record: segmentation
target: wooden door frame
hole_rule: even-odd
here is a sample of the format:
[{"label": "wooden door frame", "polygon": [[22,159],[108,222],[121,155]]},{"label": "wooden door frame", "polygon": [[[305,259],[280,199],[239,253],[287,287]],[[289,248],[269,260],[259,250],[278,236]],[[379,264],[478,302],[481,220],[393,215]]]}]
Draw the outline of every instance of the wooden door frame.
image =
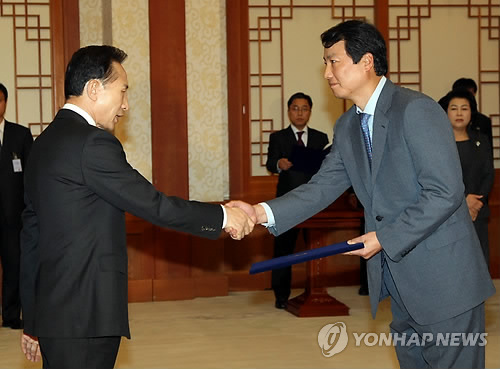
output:
[{"label": "wooden door frame", "polygon": [[52,61],[53,95],[53,116],[63,106],[65,101],[64,92],[64,79],[66,66],[69,62],[73,53],[80,48],[79,14],[79,5],[78,0],[50,0],[51,37],[52,41],[51,53]]}]

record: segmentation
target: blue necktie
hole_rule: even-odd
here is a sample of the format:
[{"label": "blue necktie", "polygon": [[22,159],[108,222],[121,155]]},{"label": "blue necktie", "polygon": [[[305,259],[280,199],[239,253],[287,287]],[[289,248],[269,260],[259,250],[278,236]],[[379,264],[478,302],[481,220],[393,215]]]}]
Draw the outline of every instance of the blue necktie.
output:
[{"label": "blue necktie", "polygon": [[372,145],[370,135],[369,133],[368,122],[371,115],[366,113],[360,113],[361,129],[363,134],[364,142],[369,161],[371,168],[372,158]]}]

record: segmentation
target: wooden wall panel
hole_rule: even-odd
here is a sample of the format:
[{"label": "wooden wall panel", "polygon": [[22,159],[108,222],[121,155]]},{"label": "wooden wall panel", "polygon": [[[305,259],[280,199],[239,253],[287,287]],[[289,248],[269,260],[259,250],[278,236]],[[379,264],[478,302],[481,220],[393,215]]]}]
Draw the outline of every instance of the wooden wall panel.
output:
[{"label": "wooden wall panel", "polygon": [[54,41],[52,50],[53,66],[53,90],[54,112],[56,112],[63,106],[65,101],[64,94],[64,76],[66,67],[70,60],[74,52],[80,48],[79,11],[79,5],[78,0],[51,0],[51,19],[55,20],[54,25],[51,29]]},{"label": "wooden wall panel", "polygon": [[[188,168],[187,103],[185,26],[185,0],[149,0],[151,82],[152,148],[153,183],[161,191],[168,195],[174,195],[187,199],[189,195]],[[152,287],[154,300],[188,299],[201,296],[227,295],[227,281],[220,267],[223,253],[223,243],[203,240],[184,234],[153,226],[153,240],[154,246]]]},{"label": "wooden wall panel", "polygon": [[228,96],[228,120],[229,158],[230,194],[232,198],[245,198],[248,191],[249,183],[250,164],[248,159],[250,155],[249,134],[249,75],[248,24],[248,6],[246,1],[240,0],[226,0],[227,54]]},{"label": "wooden wall panel", "polygon": [[[185,27],[185,0],[162,1],[158,0],[149,0],[151,85],[152,151],[153,182],[158,189],[167,194],[187,198],[188,194],[187,98],[186,71],[186,52],[184,31]],[[181,279],[189,279],[190,275],[191,242],[189,236],[155,227],[154,232],[155,253],[154,278],[160,280],[179,279],[177,286],[181,286]],[[153,283],[155,298],[168,298],[164,287],[165,283]],[[192,285],[184,283],[181,289],[183,298],[193,298]]]},{"label": "wooden wall panel", "polygon": [[126,217],[128,265],[129,293],[129,302],[136,302],[152,301],[153,297],[152,285],[152,281],[154,277],[154,254],[153,231],[153,226],[149,223],[127,213]]},{"label": "wooden wall panel", "polygon": [[158,189],[170,195],[174,195],[186,198],[189,194],[188,185],[187,106],[186,63],[185,30],[185,7],[184,0],[149,0],[149,6],[151,82],[152,150],[153,182]]}]

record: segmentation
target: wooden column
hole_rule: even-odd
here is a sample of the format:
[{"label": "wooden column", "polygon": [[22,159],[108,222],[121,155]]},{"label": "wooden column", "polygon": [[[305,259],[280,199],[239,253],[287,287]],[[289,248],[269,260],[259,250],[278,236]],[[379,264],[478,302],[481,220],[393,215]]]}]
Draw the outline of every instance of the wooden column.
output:
[{"label": "wooden column", "polygon": [[[151,84],[152,147],[153,184],[161,191],[168,195],[174,195],[185,199],[189,198],[188,159],[187,96],[185,27],[185,0],[149,0]],[[151,257],[153,300],[165,300],[186,299],[202,296],[227,295],[227,278],[216,268],[211,270],[209,266],[201,268],[209,253],[223,258],[223,242],[219,241],[203,247],[198,246],[204,241],[191,236],[153,226],[154,251]]]}]

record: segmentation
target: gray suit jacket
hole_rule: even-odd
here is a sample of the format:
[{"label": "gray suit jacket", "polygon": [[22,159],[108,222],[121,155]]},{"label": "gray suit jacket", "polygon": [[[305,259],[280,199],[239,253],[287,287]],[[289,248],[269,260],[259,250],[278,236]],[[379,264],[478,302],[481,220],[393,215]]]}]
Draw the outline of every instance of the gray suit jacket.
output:
[{"label": "gray suit jacket", "polygon": [[[396,86],[387,79],[376,106],[373,133],[373,159],[371,172],[369,165],[358,118],[354,106],[339,118],[335,126],[335,137],[331,151],[317,174],[307,183],[281,197],[268,202],[275,216],[276,224],[270,231],[275,235],[280,234],[330,205],[351,185],[365,210],[366,232],[375,231],[381,244],[394,280],[405,306],[415,321],[422,325],[431,324],[456,316],[482,303],[495,292],[465,201],[460,163],[450,123],[442,108],[430,98],[418,92]],[[382,280],[380,252],[368,260],[368,275],[372,313],[375,317],[379,300]]]}]

